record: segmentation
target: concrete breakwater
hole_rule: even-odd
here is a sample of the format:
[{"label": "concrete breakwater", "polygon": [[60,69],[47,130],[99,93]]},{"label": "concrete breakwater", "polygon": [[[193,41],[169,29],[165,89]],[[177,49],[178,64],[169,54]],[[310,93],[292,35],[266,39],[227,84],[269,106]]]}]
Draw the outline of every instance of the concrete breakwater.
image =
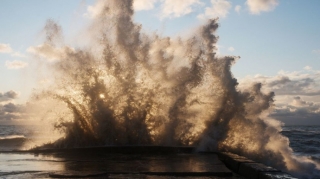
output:
[{"label": "concrete breakwater", "polygon": [[24,151],[20,151],[0,152],[0,178],[96,178],[183,178],[187,177],[194,178],[224,178],[241,179],[245,178],[254,179],[293,179],[295,178],[280,171],[237,155],[229,153],[203,152],[196,152],[195,148],[189,147],[144,146],[135,146],[115,147],[106,147],[58,149],[44,149]]},{"label": "concrete breakwater", "polygon": [[249,179],[298,179],[294,177],[277,169],[265,165],[261,163],[258,163],[247,158],[236,154],[225,152],[220,152],[219,154],[218,152],[219,159],[230,169],[234,172],[237,173],[242,176]]}]

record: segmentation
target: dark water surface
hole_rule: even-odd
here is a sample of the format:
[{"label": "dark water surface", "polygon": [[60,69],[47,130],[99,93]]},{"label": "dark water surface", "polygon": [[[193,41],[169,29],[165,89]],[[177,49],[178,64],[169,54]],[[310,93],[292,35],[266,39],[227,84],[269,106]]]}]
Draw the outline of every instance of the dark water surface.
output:
[{"label": "dark water surface", "polygon": [[320,126],[284,126],[283,129],[282,134],[287,137],[288,137],[290,141],[290,145],[296,155],[305,156],[314,160],[318,162],[320,162]]}]

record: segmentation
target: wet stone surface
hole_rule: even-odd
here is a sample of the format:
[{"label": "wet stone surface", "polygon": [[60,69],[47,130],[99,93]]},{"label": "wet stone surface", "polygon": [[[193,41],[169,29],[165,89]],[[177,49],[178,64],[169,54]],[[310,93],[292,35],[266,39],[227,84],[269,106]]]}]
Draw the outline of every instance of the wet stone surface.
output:
[{"label": "wet stone surface", "polygon": [[230,153],[226,153],[224,152],[219,154],[219,159],[223,161],[227,167],[231,169],[231,170],[235,172],[239,172],[239,168],[242,163],[257,163],[253,161],[246,158],[245,157]]},{"label": "wet stone surface", "polygon": [[265,165],[260,163],[256,163],[256,162],[239,155],[227,152],[222,152],[220,153],[219,154],[219,159],[224,162],[225,165],[233,171],[240,174],[243,177],[245,177],[249,179],[298,179],[288,174],[276,169]]},{"label": "wet stone surface", "polygon": [[162,154],[125,154],[115,153],[111,154],[100,151],[72,152],[63,152],[36,153],[0,153],[0,178],[106,178],[104,177],[113,178],[187,178],[239,178],[232,173],[218,158],[217,154],[182,153]]}]

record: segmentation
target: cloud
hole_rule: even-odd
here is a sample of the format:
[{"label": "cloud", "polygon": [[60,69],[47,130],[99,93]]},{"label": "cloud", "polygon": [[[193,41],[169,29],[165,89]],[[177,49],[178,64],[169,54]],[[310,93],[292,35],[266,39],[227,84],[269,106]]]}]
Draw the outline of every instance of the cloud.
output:
[{"label": "cloud", "polygon": [[248,6],[250,13],[255,14],[260,14],[260,12],[265,11],[270,11],[274,9],[278,4],[278,0],[247,0],[246,3],[247,7]]},{"label": "cloud", "polygon": [[[87,7],[87,11],[84,15],[84,17],[93,18],[97,18],[106,8],[106,7],[111,4],[107,4],[110,3],[103,0],[99,0],[93,5],[91,5]],[[135,11],[148,10],[149,10],[153,9],[156,2],[160,0],[134,0],[133,3],[133,7]]]},{"label": "cloud", "polygon": [[235,7],[235,11],[238,13],[240,13],[241,9],[241,6],[240,5],[236,5]]},{"label": "cloud", "polygon": [[9,103],[2,106],[3,111],[10,113],[12,113],[18,111],[18,106],[16,106],[16,105],[12,103]]},{"label": "cloud", "polygon": [[0,43],[0,53],[11,53],[13,51],[11,47],[10,48],[10,44],[4,44]]},{"label": "cloud", "polygon": [[276,95],[283,95],[306,96],[315,96],[320,95],[320,72],[316,71],[308,70],[307,73],[304,69],[303,71],[299,71],[291,72],[280,71],[276,76],[269,76],[257,75],[253,77],[248,75],[246,78],[240,80],[240,86],[246,86],[252,83],[261,82],[263,85],[265,90],[274,91]]},{"label": "cloud", "polygon": [[[155,3],[160,2],[161,4],[160,18],[175,18],[183,16],[192,12],[193,12],[193,8],[198,5],[203,5],[203,3],[199,0],[134,0],[133,3],[133,7],[135,11],[147,10],[151,10],[155,7]],[[93,5],[87,7],[87,11],[84,15],[85,17],[94,18],[98,17],[108,5],[108,2],[102,1],[104,0],[99,0]]]},{"label": "cloud", "polygon": [[305,124],[316,125],[320,125],[320,105],[319,101],[320,97],[320,72],[313,70],[307,66],[307,70],[296,71],[292,72],[280,71],[277,75],[273,76],[266,76],[262,75],[248,76],[245,78],[239,80],[239,91],[246,88],[254,83],[260,82],[262,85],[262,90],[268,92],[275,91],[275,103],[274,110],[269,116],[281,121],[287,125],[301,125]]},{"label": "cloud", "polygon": [[305,66],[304,69],[307,70],[311,70],[313,68],[309,66]]},{"label": "cloud", "polygon": [[212,7],[209,7],[205,8],[205,13],[203,14],[198,15],[198,18],[202,19],[207,18],[214,18],[218,17],[222,18],[226,17],[229,12],[229,11],[231,7],[231,3],[229,1],[225,0],[211,0]]},{"label": "cloud", "polygon": [[19,69],[24,68],[28,66],[28,63],[21,61],[15,60],[13,61],[6,61],[6,67],[9,69]]},{"label": "cloud", "polygon": [[10,101],[17,98],[18,97],[18,93],[14,91],[10,90],[10,91],[3,93],[0,92],[0,103],[3,102]]},{"label": "cloud", "polygon": [[55,47],[49,44],[45,43],[46,44],[38,45],[40,46],[30,47],[26,51],[39,57],[41,57],[46,59],[49,61],[54,61],[59,60],[65,57],[67,53],[75,51],[73,49],[66,46],[64,47]]},{"label": "cloud", "polygon": [[0,91],[0,121],[7,120],[24,119],[28,118],[29,115],[27,114],[26,105],[16,104],[15,105],[12,101],[18,97],[19,95],[18,93],[12,90],[2,93]]},{"label": "cloud", "polygon": [[295,96],[289,104],[278,105],[275,109],[271,116],[284,122],[287,124],[316,124],[320,124],[320,104],[318,103],[303,100],[300,96]]},{"label": "cloud", "polygon": [[11,56],[15,57],[19,57],[23,58],[27,57],[25,55],[20,53],[21,52],[15,52],[11,53]]},{"label": "cloud", "polygon": [[12,103],[8,103],[4,105],[0,105],[0,120],[8,120],[23,119],[27,118],[26,109],[24,105],[20,105]]},{"label": "cloud", "polygon": [[235,50],[234,47],[232,47],[232,46],[228,48],[228,51],[233,52]]},{"label": "cloud", "polygon": [[[155,8],[156,4],[160,6],[160,19],[169,18],[177,18],[189,14],[194,11],[196,6],[204,6],[203,0],[133,0],[133,8],[135,11],[150,10]],[[200,19],[207,19],[219,17],[224,19],[228,14],[232,6],[231,2],[228,0],[211,0],[211,7],[205,7],[204,12],[196,16]],[[246,5],[248,6],[250,13],[255,14],[259,14],[263,11],[271,11],[279,4],[279,0],[246,0]],[[113,5],[108,2],[109,1],[99,0],[96,3],[87,7],[87,11],[83,16],[90,18],[96,18],[108,7]],[[236,13],[240,13],[242,6],[237,4],[234,9]]]},{"label": "cloud", "polygon": [[0,43],[0,53],[7,53],[14,57],[19,57],[24,58],[27,57],[19,52],[15,51],[11,48],[10,44],[4,44]]},{"label": "cloud", "polygon": [[197,5],[202,5],[202,3],[198,0],[162,0],[161,17],[161,18],[165,18],[167,17],[171,18],[180,17],[182,16],[190,13],[193,12],[193,7]]},{"label": "cloud", "polygon": [[26,119],[30,119],[31,116],[29,110],[27,110],[27,105],[28,107],[29,103],[23,104],[15,104],[13,100],[18,98],[19,97],[19,93],[12,90],[9,91],[1,93],[0,91],[0,122],[2,121]]},{"label": "cloud", "polygon": [[154,4],[158,1],[156,0],[134,0],[133,4],[134,10],[138,11],[145,10],[150,10],[154,8]]}]

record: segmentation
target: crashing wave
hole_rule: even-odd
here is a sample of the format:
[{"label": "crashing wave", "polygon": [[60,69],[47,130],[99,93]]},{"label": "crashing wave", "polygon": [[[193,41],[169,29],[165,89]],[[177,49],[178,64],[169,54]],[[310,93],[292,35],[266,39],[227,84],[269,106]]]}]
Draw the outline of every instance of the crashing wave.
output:
[{"label": "crashing wave", "polygon": [[91,41],[86,48],[73,48],[61,43],[62,28],[50,19],[45,26],[47,37],[45,43],[38,47],[50,49],[57,59],[50,63],[50,69],[53,69],[54,81],[50,87],[36,94],[34,99],[48,101],[52,100],[61,105],[49,111],[54,111],[55,127],[65,133],[64,137],[53,143],[54,147],[68,147],[118,145],[155,145],[178,146],[197,146],[199,150],[220,151],[230,151],[304,177],[316,175],[316,164],[310,160],[294,156],[292,150],[289,146],[289,140],[280,133],[280,125],[265,116],[272,109],[274,93],[265,93],[261,91],[261,84],[253,84],[250,88],[243,89],[238,87],[238,83],[231,71],[231,66],[239,57],[230,56],[220,57],[216,55],[216,43],[218,38],[215,34],[218,24],[217,19],[210,20],[202,26],[191,36],[178,38],[164,37],[156,34],[150,35],[142,32],[142,26],[133,22],[132,0],[112,0],[108,1],[99,1],[100,11],[93,19],[90,33]]}]

